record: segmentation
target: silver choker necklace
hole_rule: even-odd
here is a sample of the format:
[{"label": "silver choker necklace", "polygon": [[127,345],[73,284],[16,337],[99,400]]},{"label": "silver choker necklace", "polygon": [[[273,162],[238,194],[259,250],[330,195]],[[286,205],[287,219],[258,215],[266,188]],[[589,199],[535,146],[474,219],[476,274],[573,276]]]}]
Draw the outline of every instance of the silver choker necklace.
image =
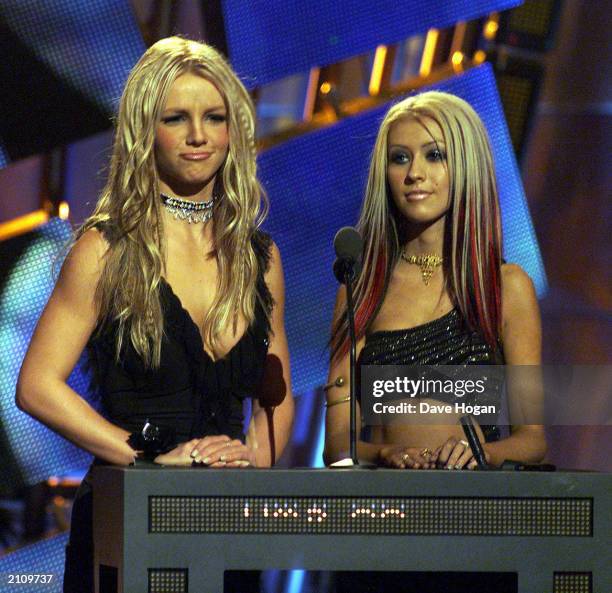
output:
[{"label": "silver choker necklace", "polygon": [[212,199],[204,202],[188,200],[171,196],[160,192],[161,199],[164,206],[176,219],[185,220],[189,223],[194,223],[194,224],[206,222],[212,218],[214,205],[218,197],[213,195]]}]

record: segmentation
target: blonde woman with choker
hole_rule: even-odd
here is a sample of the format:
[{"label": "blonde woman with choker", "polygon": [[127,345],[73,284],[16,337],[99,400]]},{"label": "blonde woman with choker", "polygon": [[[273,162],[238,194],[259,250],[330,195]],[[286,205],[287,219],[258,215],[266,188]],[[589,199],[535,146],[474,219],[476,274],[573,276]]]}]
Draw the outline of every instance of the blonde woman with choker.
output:
[{"label": "blonde woman with choker", "polygon": [[[355,284],[355,314],[358,365],[392,364],[399,365],[481,364],[538,365],[541,361],[541,332],[538,305],[531,280],[518,265],[503,264],[499,205],[491,151],[484,126],[472,107],[458,97],[443,92],[428,92],[405,99],[391,108],[380,126],[372,157],[367,187],[358,227],[364,240],[363,268]],[[381,465],[400,469],[419,468],[474,469],[476,462],[456,416],[451,414],[426,424],[416,418],[412,423],[371,426],[358,443],[358,457]],[[326,423],[325,460],[328,464],[347,456],[349,448],[348,343],[345,289],[338,293],[333,323]],[[547,449],[542,425],[518,425],[503,439],[494,425],[480,432],[487,460],[495,466],[508,459],[526,462],[540,462]]]},{"label": "blonde woman with choker", "polygon": [[[163,465],[204,465],[214,469],[271,466],[281,453],[289,437],[293,414],[288,353],[284,327],[284,284],[279,250],[267,235],[258,230],[266,212],[265,197],[257,179],[253,104],[246,90],[222,56],[210,46],[175,37],[159,41],[147,50],[130,74],[120,103],[108,181],[93,213],[81,227],[36,330],[22,368],[17,389],[18,406],[96,457],[95,463],[129,465],[141,458]],[[92,591],[91,486],[87,475],[75,501],[65,576],[65,591]],[[99,414],[65,382],[86,347],[102,406]],[[246,437],[244,433],[243,403],[252,397],[252,413]]]}]

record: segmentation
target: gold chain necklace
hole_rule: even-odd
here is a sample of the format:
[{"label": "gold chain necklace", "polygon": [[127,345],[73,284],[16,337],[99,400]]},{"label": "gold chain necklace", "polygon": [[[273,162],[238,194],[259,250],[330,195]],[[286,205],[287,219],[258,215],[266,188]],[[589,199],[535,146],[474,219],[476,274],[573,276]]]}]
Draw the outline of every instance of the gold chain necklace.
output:
[{"label": "gold chain necklace", "polygon": [[421,273],[424,284],[428,285],[431,278],[436,268],[443,263],[443,257],[433,254],[415,255],[407,256],[403,250],[401,253],[401,258],[408,263],[417,265],[421,268]]}]

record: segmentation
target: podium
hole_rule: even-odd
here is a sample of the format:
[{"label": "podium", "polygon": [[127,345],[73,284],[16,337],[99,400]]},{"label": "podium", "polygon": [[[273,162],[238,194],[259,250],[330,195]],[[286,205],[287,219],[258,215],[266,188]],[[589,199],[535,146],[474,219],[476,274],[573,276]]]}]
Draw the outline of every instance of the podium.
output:
[{"label": "podium", "polygon": [[127,468],[103,466],[94,469],[94,560],[96,593],[222,593],[224,570],[277,569],[407,571],[485,571],[518,573],[518,593],[582,593],[612,590],[609,558],[612,528],[610,501],[612,475],[586,472],[483,472],[431,470],[270,469],[220,470],[192,468],[133,467]]}]

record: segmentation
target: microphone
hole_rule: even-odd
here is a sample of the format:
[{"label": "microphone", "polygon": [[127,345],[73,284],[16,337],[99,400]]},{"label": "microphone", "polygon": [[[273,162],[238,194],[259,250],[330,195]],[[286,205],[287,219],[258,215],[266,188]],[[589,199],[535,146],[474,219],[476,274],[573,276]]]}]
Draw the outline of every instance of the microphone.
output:
[{"label": "microphone", "polygon": [[339,282],[345,284],[349,281],[353,281],[358,275],[361,270],[361,259],[363,247],[363,241],[358,231],[352,227],[342,227],[336,234],[334,238],[334,249],[337,257],[333,267],[334,274]]},{"label": "microphone", "polygon": [[465,415],[460,418],[463,430],[478,466],[478,469],[483,470],[490,469],[486,461],[484,450],[477,436],[473,423],[473,419],[471,415]]}]

